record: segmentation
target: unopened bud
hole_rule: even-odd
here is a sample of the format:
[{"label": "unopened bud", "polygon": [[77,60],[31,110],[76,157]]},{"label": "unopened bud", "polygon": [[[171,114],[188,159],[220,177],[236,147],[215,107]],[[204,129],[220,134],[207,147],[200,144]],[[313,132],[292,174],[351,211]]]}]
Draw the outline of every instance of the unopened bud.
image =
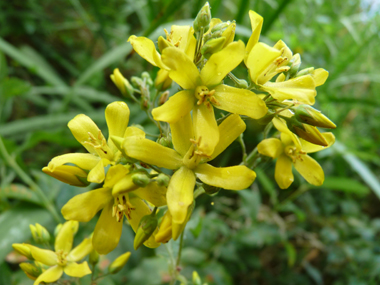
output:
[{"label": "unopened bud", "polygon": [[162,137],[157,139],[157,143],[158,143],[163,146],[167,147],[171,147],[172,143],[172,141],[170,137]]},{"label": "unopened bud", "polygon": [[99,256],[98,252],[94,249],[90,252],[89,257],[89,263],[94,266],[99,262]]},{"label": "unopened bud", "polygon": [[195,271],[193,271],[192,276],[192,281],[193,285],[202,285],[201,280],[197,272]]},{"label": "unopened bud", "polygon": [[29,225],[33,238],[36,243],[45,243],[50,241],[50,235],[48,231],[44,227],[37,223],[35,224],[37,225]]},{"label": "unopened bud", "polygon": [[168,187],[169,181],[170,181],[170,177],[167,175],[163,173],[161,173],[156,177],[156,181],[159,187],[160,186]]},{"label": "unopened bud", "polygon": [[42,171],[46,174],[55,178],[58,180],[68,184],[71,185],[79,187],[85,187],[87,186],[91,183],[87,181],[87,177],[88,173],[80,168],[76,166],[70,165],[60,165],[53,168],[52,168],[48,166],[43,168]]},{"label": "unopened bud", "polygon": [[149,239],[157,227],[158,221],[157,217],[154,215],[147,215],[143,217],[142,217],[140,221],[139,226],[136,232],[136,235],[134,241],[134,249],[137,250],[143,243]]},{"label": "unopened bud", "polygon": [[118,68],[115,68],[113,74],[109,76],[111,79],[123,95],[123,96],[128,97],[132,96],[134,92],[133,88],[129,82],[121,73]]},{"label": "unopened bud", "polygon": [[215,53],[221,50],[223,47],[226,40],[226,38],[225,37],[221,37],[219,38],[211,39],[204,44],[201,49],[201,54],[207,59],[214,53]]},{"label": "unopened bud", "polygon": [[169,91],[166,91],[162,93],[160,97],[158,103],[160,104],[158,105],[163,105],[168,99],[169,95]]},{"label": "unopened bud", "polygon": [[308,75],[312,74],[313,70],[314,72],[314,67],[309,67],[311,68],[307,68],[303,69],[296,74],[296,77],[299,77],[304,75]]},{"label": "unopened bud", "polygon": [[29,263],[20,263],[19,265],[20,267],[24,272],[27,276],[29,278],[33,280],[36,280],[41,273],[42,275],[42,269],[33,264]]},{"label": "unopened bud", "polygon": [[142,99],[140,103],[140,108],[143,110],[147,110],[149,109],[151,104],[148,100],[144,99]]},{"label": "unopened bud", "polygon": [[54,236],[56,237],[61,229],[63,225],[63,223],[62,225],[61,223],[57,225],[54,230]]},{"label": "unopened bud", "polygon": [[302,104],[292,109],[295,113],[295,117],[296,117],[298,121],[314,126],[318,127],[327,128],[332,128],[330,129],[336,128],[336,125],[318,110],[317,110],[310,106],[305,104]]},{"label": "unopened bud", "polygon": [[143,188],[147,186],[150,182],[150,177],[145,173],[139,172],[132,175],[132,180],[134,184],[138,186]]},{"label": "unopened bud", "polygon": [[142,74],[141,78],[144,80],[145,80],[146,84],[152,86],[153,84],[153,82],[151,78],[149,73],[145,71]]},{"label": "unopened bud", "polygon": [[121,270],[128,261],[130,257],[131,253],[130,252],[126,252],[118,257],[110,264],[108,268],[108,272],[111,274],[115,274]]},{"label": "unopened bud", "polygon": [[143,84],[143,80],[141,78],[134,76],[131,77],[131,82],[134,87],[136,88],[140,88]]},{"label": "unopened bud", "polygon": [[202,31],[207,31],[209,28],[211,19],[211,15],[210,6],[208,2],[206,2],[206,3],[201,9],[195,19],[193,23],[193,27],[195,32],[199,32],[202,28],[204,30]]},{"label": "unopened bud", "polygon": [[203,183],[203,187],[205,191],[208,195],[213,195],[219,192],[221,188],[219,187],[212,186],[207,184]]},{"label": "unopened bud", "polygon": [[295,116],[293,116],[289,118],[283,118],[286,120],[289,130],[296,134],[299,137],[313,144],[324,146],[328,146],[328,143],[316,127],[305,124],[302,123],[297,120]]},{"label": "unopened bud", "polygon": [[26,257],[31,260],[35,259],[32,256],[30,249],[27,245],[23,244],[12,244],[13,249],[20,254]]}]

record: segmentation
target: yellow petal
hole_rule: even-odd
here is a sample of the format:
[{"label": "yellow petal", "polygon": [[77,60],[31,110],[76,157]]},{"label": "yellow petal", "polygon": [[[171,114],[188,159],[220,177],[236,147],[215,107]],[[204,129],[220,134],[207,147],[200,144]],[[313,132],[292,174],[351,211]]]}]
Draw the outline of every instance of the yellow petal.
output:
[{"label": "yellow petal", "polygon": [[143,37],[137,37],[133,35],[129,37],[128,42],[130,42],[134,50],[143,58],[153,65],[162,68],[166,69],[166,67],[162,62],[160,54],[158,53],[154,44],[150,39]]},{"label": "yellow petal", "polygon": [[76,227],[77,221],[69,221],[65,222],[60,230],[57,235],[55,241],[55,250],[56,252],[61,251],[68,253],[71,251],[75,232],[74,231]]},{"label": "yellow petal", "polygon": [[100,183],[104,181],[105,177],[105,172],[104,168],[110,164],[110,161],[106,159],[100,159],[97,164],[89,173],[87,179],[90,182],[96,183]]},{"label": "yellow petal", "polygon": [[108,144],[114,153],[118,150],[111,139],[111,136],[116,136],[123,137],[129,122],[130,111],[127,104],[124,102],[118,101],[112,103],[108,105],[105,111],[105,115],[108,128],[109,131],[108,136]]},{"label": "yellow petal", "polygon": [[43,264],[50,266],[56,265],[57,264],[57,260],[58,258],[56,253],[50,250],[40,249],[40,248],[27,244],[29,245],[23,244],[29,247],[31,255],[32,255],[33,259]]},{"label": "yellow petal", "polygon": [[283,154],[278,157],[275,168],[275,179],[277,183],[281,189],[285,189],[289,187],[292,183],[294,181],[294,177],[292,171],[292,162],[289,157],[284,154]]},{"label": "yellow petal", "polygon": [[252,33],[249,39],[246,47],[245,54],[244,62],[246,63],[249,54],[254,46],[258,43],[263,23],[263,17],[251,10],[250,9],[249,14],[252,29]]},{"label": "yellow petal", "polygon": [[313,78],[315,81],[316,86],[320,86],[324,84],[327,79],[329,75],[329,72],[326,70],[322,68],[320,68],[315,70],[314,70],[312,74]]},{"label": "yellow petal", "polygon": [[172,237],[172,216],[171,216],[169,211],[167,211],[163,217],[161,222],[159,226],[159,229],[156,235],[155,236],[155,240],[156,242],[165,243],[169,241]]},{"label": "yellow petal", "polygon": [[282,143],[279,139],[275,138],[268,138],[270,139],[266,139],[260,142],[257,147],[260,154],[274,158],[276,158],[283,152],[283,148]]},{"label": "yellow petal", "polygon": [[92,243],[92,239],[90,238],[85,238],[82,242],[71,251],[67,257],[67,260],[75,262],[82,260],[85,256],[89,255],[90,253],[93,249]]},{"label": "yellow petal", "polygon": [[34,285],[37,285],[41,283],[41,282],[50,283],[57,281],[62,275],[63,273],[63,268],[60,266],[57,265],[50,268],[45,271],[35,280]]},{"label": "yellow petal", "polygon": [[121,164],[117,164],[117,165],[110,167],[110,169],[108,170],[106,179],[104,185],[104,187],[108,188],[112,188],[116,183],[126,175],[130,172],[129,171],[128,167]]},{"label": "yellow petal", "polygon": [[217,144],[211,157],[209,160],[212,160],[225,150],[239,135],[245,131],[246,127],[245,123],[244,122],[240,117],[239,115],[235,114],[228,116],[218,127],[219,131],[219,135],[220,135],[218,144]]},{"label": "yellow petal", "polygon": [[106,205],[101,214],[94,230],[94,234],[92,240],[94,249],[100,254],[106,254],[110,252],[115,249],[119,242],[122,231],[123,221],[117,222],[116,218],[112,216],[113,200]]},{"label": "yellow petal", "polygon": [[235,21],[228,26],[222,34],[222,37],[225,37],[226,41],[225,39],[224,47],[228,46],[229,44],[233,42],[235,35],[236,25]]},{"label": "yellow petal", "polygon": [[[140,221],[143,216],[150,215],[151,211],[144,201],[142,200],[138,197],[134,197],[130,194],[130,200],[129,202],[134,206],[134,210],[131,210],[130,214],[127,217],[130,224],[133,230],[136,232],[139,226]],[[148,240],[144,242],[144,245],[150,248],[155,248],[159,246],[160,244],[155,241],[154,237],[155,233],[157,233],[158,229],[156,229],[152,235],[153,236],[150,236]]]},{"label": "yellow petal", "polygon": [[194,129],[196,137],[196,140],[200,142],[198,149],[202,153],[207,156],[211,156],[215,148],[219,141],[219,130],[215,119],[213,107],[208,108],[204,103],[200,105],[195,107],[193,111]]},{"label": "yellow petal", "polygon": [[268,66],[272,64],[275,59],[281,55],[280,51],[263,43],[259,42],[254,46],[249,54],[247,59],[246,64],[248,68],[251,79],[255,84],[262,84],[266,82],[259,81],[260,77],[266,70]]},{"label": "yellow petal", "polygon": [[184,51],[188,57],[192,60],[193,60],[195,51],[196,44],[196,40],[193,34],[194,34],[194,29],[190,26],[184,26],[172,25],[171,30],[171,42],[174,43],[180,42],[178,48]]},{"label": "yellow petal", "polygon": [[203,84],[207,86],[214,86],[220,83],[229,72],[236,68],[243,59],[244,55],[244,43],[241,41],[231,43],[219,52],[213,54],[202,69],[201,72],[201,76]]},{"label": "yellow petal", "polygon": [[194,134],[191,116],[189,112],[187,115],[186,115],[181,119],[175,123],[170,124],[171,131],[172,137],[172,141],[174,148],[177,152],[183,156],[186,154],[190,147],[192,143],[191,143],[190,139],[194,139]]},{"label": "yellow petal", "polygon": [[207,184],[212,186],[219,187],[230,190],[240,190],[245,189],[252,184],[256,177],[256,173],[245,166],[240,165],[240,166],[225,167],[221,168],[214,167],[208,164],[201,164],[194,170],[198,178],[203,182]]},{"label": "yellow petal", "polygon": [[83,114],[78,115],[70,121],[69,120],[68,126],[75,138],[80,143],[87,149],[89,153],[93,154],[97,154],[97,152],[93,145],[85,142],[89,142],[90,135],[96,138],[105,139],[103,135],[100,130],[91,118]]},{"label": "yellow petal", "polygon": [[95,215],[99,211],[104,208],[106,204],[113,200],[110,188],[101,188],[80,194],[75,196],[71,199],[62,207],[61,212],[66,220],[73,220],[81,222],[87,222],[91,220]]},{"label": "yellow petal", "polygon": [[254,119],[259,119],[266,115],[268,109],[264,101],[251,91],[245,89],[241,89],[225,85],[220,85],[215,88],[215,92],[214,97],[220,103],[213,105],[217,108],[233,113],[241,115],[245,115]]},{"label": "yellow petal", "polygon": [[134,175],[131,173],[121,178],[114,186],[112,190],[112,195],[115,197],[121,194],[125,193],[130,192],[140,187],[133,183],[132,176]]},{"label": "yellow petal", "polygon": [[70,262],[64,267],[64,271],[68,276],[81,278],[82,277],[86,275],[91,274],[91,271],[86,261],[80,264],[78,264],[74,262]]},{"label": "yellow petal", "polygon": [[87,153],[68,153],[70,154],[66,154],[55,157],[50,161],[47,167],[52,171],[55,171],[56,168],[62,165],[70,163],[75,165],[82,169],[89,170],[93,169],[98,163],[100,159],[99,156]]},{"label": "yellow petal", "polygon": [[127,128],[123,137],[136,136],[145,138],[145,133],[144,131],[137,127],[132,126]]},{"label": "yellow petal", "polygon": [[169,74],[170,78],[178,84],[184,89],[195,89],[199,80],[199,72],[197,68],[191,59],[181,50],[177,48],[173,47],[167,47],[162,53],[162,59],[165,65],[167,65],[170,69]]},{"label": "yellow petal", "polygon": [[134,191],[133,192],[134,195],[138,196],[138,197],[147,201],[157,207],[163,206],[167,204],[166,200],[166,196],[167,188],[163,186],[158,186],[157,182],[152,182],[145,187],[143,188],[139,188]]},{"label": "yellow petal", "polygon": [[302,139],[300,139],[301,144],[302,146],[302,150],[306,152],[307,153],[311,153],[320,151],[329,147],[335,142],[335,137],[332,132],[328,132],[326,133],[322,133],[322,135],[326,141],[328,145],[325,148],[324,146],[316,145]]},{"label": "yellow petal", "polygon": [[268,82],[261,88],[271,94],[274,99],[281,100],[294,99],[302,103],[313,105],[315,101],[316,92],[315,89],[316,85],[314,79],[309,75],[297,77],[283,82]]},{"label": "yellow petal", "polygon": [[[289,136],[291,140],[296,146],[299,150],[301,148],[301,144],[297,136],[290,131],[287,126],[284,120],[275,117],[272,121],[273,123],[273,124],[278,131],[285,134]],[[290,144],[290,142],[283,141],[284,144],[286,145]]]},{"label": "yellow petal", "polygon": [[54,168],[56,169],[53,172],[49,167],[45,167],[41,170],[45,173],[61,181],[70,185],[81,187],[85,187],[89,185],[89,182],[87,182],[87,173],[78,167],[74,166],[66,165],[62,165]]},{"label": "yellow petal", "polygon": [[319,186],[323,184],[324,180],[324,173],[322,168],[314,159],[307,155],[302,155],[300,159],[296,159],[295,163],[294,161],[294,166],[297,171],[304,177],[307,182],[313,185]]},{"label": "yellow petal", "polygon": [[195,102],[195,97],[193,91],[186,90],[182,90],[170,97],[168,101],[161,106],[153,109],[152,112],[153,118],[157,121],[162,121],[170,123],[174,123],[189,113],[193,109]]},{"label": "yellow petal", "polygon": [[146,163],[169,169],[175,169],[179,168],[182,164],[182,157],[174,150],[163,146],[157,143],[150,140],[138,137],[129,137],[124,140],[123,147],[127,155],[130,157],[137,159]]},{"label": "yellow petal", "polygon": [[167,199],[168,207],[173,219],[173,222],[181,224],[185,221],[187,215],[187,211],[188,207],[192,204],[193,200],[193,194],[195,183],[195,176],[194,172],[186,167],[182,167],[174,173],[169,183],[167,194]]}]

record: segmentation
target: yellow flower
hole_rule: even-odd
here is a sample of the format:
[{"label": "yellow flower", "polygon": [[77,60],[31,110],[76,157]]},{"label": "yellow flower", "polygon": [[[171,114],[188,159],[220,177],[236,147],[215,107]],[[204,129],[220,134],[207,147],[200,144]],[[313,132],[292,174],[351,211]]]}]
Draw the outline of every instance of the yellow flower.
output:
[{"label": "yellow flower", "polygon": [[[131,44],[133,48],[137,53],[151,64],[160,68],[158,75],[156,79],[155,86],[159,89],[163,90],[167,89],[170,85],[172,81],[169,77],[167,69],[168,69],[162,61],[161,56],[157,51],[154,43],[149,39],[145,37],[138,37],[131,35],[128,40]],[[196,40],[193,35],[195,30],[189,26],[182,26],[172,25],[170,34],[165,30],[166,35],[167,39],[166,40],[162,37],[159,37],[158,41],[158,45],[161,52],[167,47],[174,47],[178,48],[186,53],[192,60],[194,56],[196,44]]]},{"label": "yellow flower", "polygon": [[[54,177],[66,183],[77,186],[87,186],[88,182],[101,183],[105,177],[104,167],[115,164],[121,158],[121,153],[110,139],[106,140],[101,131],[93,121],[87,115],[80,114],[69,122],[68,126],[76,139],[87,149],[89,153],[74,153],[61,155],[54,158],[49,162],[48,166],[42,169],[45,173]],[[124,137],[144,133],[136,127],[128,127],[130,111],[126,103],[122,102],[113,102],[106,107],[105,115],[109,131],[109,138],[114,135]],[[73,164],[74,166],[65,164]]]},{"label": "yellow flower", "polygon": [[[271,94],[273,98],[279,100],[294,99],[300,102],[312,105],[315,101],[316,92],[315,87],[321,85],[327,78],[328,72],[320,68],[315,77],[311,75],[303,75],[295,77],[289,80],[284,81],[285,77],[280,75],[275,82],[269,82],[273,77],[290,69],[290,63],[293,57],[293,54],[283,41],[279,41],[272,47],[260,42],[258,42],[263,21],[263,17],[252,11],[249,12],[253,32],[247,45],[245,57],[245,63],[249,70],[250,77],[252,81],[258,88]],[[295,55],[294,61],[300,56]]]},{"label": "yellow flower", "polygon": [[211,155],[219,139],[218,127],[215,119],[213,106],[220,109],[233,113],[248,116],[256,119],[260,118],[266,114],[267,108],[264,102],[254,93],[245,89],[240,89],[221,84],[226,75],[240,63],[244,55],[244,44],[240,41],[231,43],[222,50],[212,55],[200,72],[191,59],[179,49],[171,48],[166,48],[162,54],[162,60],[166,66],[170,67],[169,76],[184,89],[171,97],[166,103],[159,107],[153,109],[152,114],[155,120],[171,123],[175,123],[193,110],[193,115],[195,123],[195,127],[196,139],[201,141],[198,149],[208,155]]},{"label": "yellow flower", "polygon": [[[94,230],[94,234],[92,239],[93,245],[96,251],[101,254],[106,254],[111,251],[117,246],[122,232],[123,220],[123,216],[126,215],[134,231],[136,231],[142,217],[151,213],[151,210],[141,198],[145,199],[156,206],[162,206],[166,204],[165,194],[167,188],[158,186],[155,182],[151,183],[146,187],[140,188],[133,183],[132,178],[133,174],[129,172],[128,168],[120,164],[110,167],[107,173],[103,187],[76,196],[69,200],[63,207],[61,211],[65,219],[86,222],[90,221],[98,211],[102,210],[101,214]],[[148,247],[154,248],[158,246],[153,237],[144,243]]]},{"label": "yellow flower", "polygon": [[223,151],[245,130],[245,125],[241,118],[236,114],[228,117],[219,125],[218,130],[220,134],[220,140],[211,156],[206,156],[198,149],[199,141],[194,140],[194,132],[190,114],[187,114],[179,121],[170,125],[172,133],[172,141],[175,149],[165,147],[155,142],[139,137],[132,137],[124,139],[123,147],[127,155],[146,163],[169,169],[176,170],[170,180],[166,196],[168,207],[173,219],[173,223],[182,224],[186,219],[189,207],[193,202],[193,192],[197,176],[204,183],[214,186],[232,190],[239,190],[247,188],[254,180],[256,176],[255,172],[244,166],[236,166],[221,168],[214,167],[204,162],[212,160]]},{"label": "yellow flower", "polygon": [[67,221],[63,226],[56,238],[55,243],[55,251],[47,250],[30,245],[24,244],[24,245],[29,247],[32,256],[35,261],[37,261],[50,267],[46,270],[35,280],[34,285],[38,285],[42,282],[49,283],[55,282],[61,277],[64,271],[68,276],[77,277],[82,277],[91,273],[91,271],[86,261],[80,264],[76,262],[82,259],[92,251],[91,239],[87,238],[82,241],[83,242],[73,249],[72,248],[74,235],[77,222],[71,221]]},{"label": "yellow flower", "polygon": [[294,179],[292,171],[292,163],[295,168],[305,179],[309,183],[318,186],[322,185],[324,180],[324,173],[322,168],[314,159],[306,154],[319,151],[329,147],[334,143],[335,139],[334,135],[331,133],[323,133],[322,135],[328,144],[326,147],[321,146],[310,143],[302,139],[300,139],[289,130],[284,122],[280,119],[274,117],[273,121],[274,125],[281,133],[281,140],[274,138],[265,139],[258,144],[258,152],[263,155],[278,159],[277,160],[275,170],[275,180],[281,189],[286,189],[291,185]]}]

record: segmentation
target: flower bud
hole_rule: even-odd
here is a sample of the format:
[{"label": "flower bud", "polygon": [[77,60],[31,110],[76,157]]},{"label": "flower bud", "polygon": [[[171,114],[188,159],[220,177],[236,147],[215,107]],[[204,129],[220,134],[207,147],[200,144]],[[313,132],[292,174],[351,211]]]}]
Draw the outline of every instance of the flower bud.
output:
[{"label": "flower bud", "polygon": [[144,82],[148,85],[152,86],[153,84],[153,82],[151,78],[149,73],[145,71],[142,73],[142,77],[141,78],[146,81]]},{"label": "flower bud", "polygon": [[296,78],[297,77],[305,75],[309,75],[312,74],[313,70],[314,72],[314,67],[309,67],[311,68],[307,68],[303,69],[296,74]]},{"label": "flower bud", "polygon": [[151,214],[152,215],[147,215],[141,218],[138,229],[137,228],[136,235],[134,241],[134,249],[137,250],[145,241],[149,239],[157,227],[158,221],[158,220],[156,216]]},{"label": "flower bud", "polygon": [[193,271],[192,276],[192,281],[193,285],[202,285],[201,280],[197,272],[195,271]]},{"label": "flower bud", "polygon": [[[169,95],[169,91],[166,91],[162,93],[160,97],[158,102],[159,106],[163,105],[168,99]],[[171,85],[171,82],[170,83]]]},{"label": "flower bud", "polygon": [[120,72],[118,68],[115,68],[113,74],[109,76],[111,79],[123,95],[123,96],[128,97],[130,97],[134,92],[133,88],[129,82]]},{"label": "flower bud", "polygon": [[54,230],[54,236],[56,237],[61,229],[63,225],[63,223],[62,225],[61,223],[57,225]]},{"label": "flower bud", "polygon": [[297,52],[292,58],[289,64],[290,64],[290,68],[288,72],[289,74],[289,78],[292,78],[296,76],[298,71],[301,64],[301,59],[299,54]]},{"label": "flower bud", "polygon": [[226,38],[224,37],[218,37],[220,38],[211,39],[204,44],[201,49],[201,54],[207,59],[214,53],[215,53],[221,50],[223,47],[226,40]]},{"label": "flower bud", "polygon": [[130,258],[131,252],[126,252],[118,257],[110,264],[108,268],[108,272],[111,274],[115,274],[121,270]]},{"label": "flower bud", "polygon": [[48,166],[43,168],[42,171],[46,174],[53,177],[58,180],[68,184],[71,185],[79,187],[85,187],[87,186],[91,183],[87,181],[87,177],[88,173],[80,168],[76,166],[68,165],[59,165],[61,166],[57,166],[52,169],[52,168]]},{"label": "flower bud", "polygon": [[143,188],[147,186],[150,182],[151,180],[147,173],[139,172],[138,173],[134,173],[132,176],[132,180],[134,184],[138,186]]},{"label": "flower bud", "polygon": [[170,137],[161,137],[157,139],[157,143],[158,143],[163,146],[171,148],[170,147],[172,146],[172,142]]},{"label": "flower bud", "polygon": [[168,187],[169,181],[170,181],[170,177],[167,175],[163,173],[161,173],[156,177],[156,181],[159,187],[160,186]]},{"label": "flower bud", "polygon": [[299,137],[313,144],[324,146],[328,146],[328,144],[326,140],[319,131],[316,127],[305,124],[303,124],[297,120],[295,116],[293,116],[289,118],[283,118],[286,120],[289,130],[291,131]]},{"label": "flower bud", "polygon": [[136,88],[140,88],[143,84],[143,80],[141,78],[134,76],[131,77],[131,82],[134,87]]},{"label": "flower bud", "polygon": [[94,266],[99,262],[99,256],[98,252],[94,249],[90,252],[89,257],[89,263]]},{"label": "flower bud", "polygon": [[206,2],[206,3],[201,9],[195,19],[193,23],[193,27],[195,32],[199,32],[202,28],[204,30],[202,31],[207,31],[209,28],[211,19],[211,15],[210,6],[208,2]]},{"label": "flower bud", "polygon": [[219,192],[221,188],[219,187],[212,186],[207,184],[203,183],[203,187],[205,191],[208,195],[213,195]]},{"label": "flower bud", "polygon": [[330,129],[336,128],[336,125],[318,110],[317,110],[310,106],[305,104],[303,104],[291,109],[295,112],[295,116],[299,122],[306,123],[306,124],[318,127],[327,128],[332,128]]},{"label": "flower bud", "polygon": [[42,226],[40,224],[36,223],[36,225],[29,225],[33,238],[36,243],[45,243],[50,241],[50,235],[48,231]]},{"label": "flower bud", "polygon": [[36,280],[41,273],[42,273],[42,269],[33,264],[29,263],[20,263],[19,265],[20,267],[24,272],[27,276],[29,278],[33,280]]},{"label": "flower bud", "polygon": [[12,244],[13,249],[18,253],[26,257],[31,260],[35,259],[32,256],[30,249],[27,245],[23,244]]}]

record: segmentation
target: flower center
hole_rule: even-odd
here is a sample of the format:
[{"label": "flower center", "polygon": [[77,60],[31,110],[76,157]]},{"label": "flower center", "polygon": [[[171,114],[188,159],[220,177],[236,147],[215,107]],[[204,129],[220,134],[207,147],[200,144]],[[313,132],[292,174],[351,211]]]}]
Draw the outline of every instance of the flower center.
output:
[{"label": "flower center", "polygon": [[186,154],[183,159],[183,163],[187,168],[192,169],[196,168],[203,158],[209,158],[209,156],[208,156],[198,149],[199,146],[201,141],[201,137],[199,137],[199,139],[197,141],[192,139],[189,140],[193,143]]},{"label": "flower center", "polygon": [[297,160],[303,161],[302,155],[306,154],[307,153],[301,150],[296,150],[298,149],[294,146],[286,146],[285,149],[285,154],[292,159],[293,163]]},{"label": "flower center", "polygon": [[167,41],[171,43],[176,47],[179,47],[181,40],[182,40],[182,36],[175,42],[173,38],[173,31],[170,32],[170,35],[166,29],[164,29],[164,31],[166,35]]},{"label": "flower center", "polygon": [[92,133],[88,132],[89,137],[88,140],[83,143],[86,144],[90,145],[95,148],[96,151],[99,157],[108,159],[108,160],[112,161],[113,159],[113,153],[111,149],[109,147],[105,139],[100,130],[98,131],[98,135],[96,138]]},{"label": "flower center", "polygon": [[212,108],[211,105],[212,104],[219,106],[220,104],[213,95],[214,95],[215,91],[216,90],[211,90],[211,91],[205,86],[197,86],[195,90],[195,97],[198,99],[197,104],[197,105],[201,105],[203,102],[207,107],[208,109]]},{"label": "flower center", "polygon": [[131,210],[135,210],[134,206],[129,202],[129,198],[128,194],[123,194],[114,198],[114,202],[112,214],[112,217],[116,217],[117,222],[118,222],[122,221],[124,213],[126,215],[130,220],[131,218],[130,216]]},{"label": "flower center", "polygon": [[67,263],[67,259],[66,259],[68,254],[69,253],[67,253],[62,250],[59,250],[56,252],[58,260],[57,261],[58,265],[63,266],[65,266]]}]

